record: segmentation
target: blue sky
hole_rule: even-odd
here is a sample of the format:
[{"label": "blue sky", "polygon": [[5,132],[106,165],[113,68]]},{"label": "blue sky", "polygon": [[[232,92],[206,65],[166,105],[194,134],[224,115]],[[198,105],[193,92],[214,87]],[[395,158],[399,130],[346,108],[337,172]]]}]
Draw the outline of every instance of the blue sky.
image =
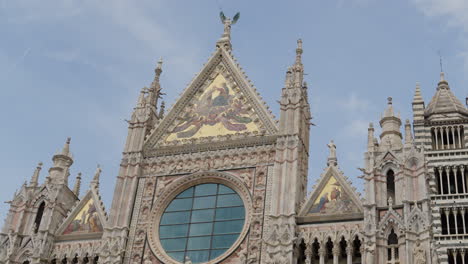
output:
[{"label": "blue sky", "polygon": [[[210,56],[222,31],[218,15],[221,7],[228,16],[241,12],[241,18],[232,30],[233,51],[238,60],[273,111],[278,116],[278,101],[287,67],[293,63],[297,37],[303,39],[305,69],[315,126],[311,128],[310,187],[326,166],[327,144],[333,138],[337,146],[339,165],[360,190],[362,186],[357,167],[362,167],[368,123],[373,121],[377,126],[380,114],[386,106],[386,98],[392,95],[395,108],[401,112],[402,119],[411,118],[411,104],[415,83],[420,81],[426,105],[434,93],[440,69],[438,51],[442,53],[447,79],[455,94],[462,100],[468,93],[468,0],[416,0],[238,1],[185,1],[61,0],[0,0],[0,117],[3,125],[0,131],[0,201],[8,201],[24,181],[29,180],[38,161],[44,161],[41,182],[45,178],[54,153],[62,147],[67,137],[72,136],[71,150],[75,160],[71,170],[70,186],[79,171],[84,175],[82,193],[87,189],[97,163],[103,168],[101,191],[105,204],[109,209],[127,130],[126,124],[141,88],[151,83],[157,58],[164,57],[162,85],[170,106]],[[5,217],[7,204],[0,203],[0,219]]]}]

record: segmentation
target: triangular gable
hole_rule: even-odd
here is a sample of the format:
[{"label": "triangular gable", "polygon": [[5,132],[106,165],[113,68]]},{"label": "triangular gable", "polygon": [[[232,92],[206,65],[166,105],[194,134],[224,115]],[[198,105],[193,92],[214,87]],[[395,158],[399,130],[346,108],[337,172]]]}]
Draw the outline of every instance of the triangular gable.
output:
[{"label": "triangular gable", "polygon": [[57,231],[58,236],[64,238],[75,238],[79,239],[81,238],[102,237],[106,223],[105,212],[101,206],[99,197],[91,190],[89,190],[80,202],[76,205]]},{"label": "triangular gable", "polygon": [[221,138],[231,138],[235,136],[251,136],[272,135],[277,132],[277,127],[273,117],[235,61],[231,54],[223,48],[218,48],[206,65],[186,89],[162,121],[146,140],[145,149],[151,149],[155,147],[178,145],[217,141]]},{"label": "triangular gable", "polygon": [[308,200],[303,207],[299,216],[303,219],[300,221],[310,222],[330,220],[350,220],[360,218],[362,218],[363,210],[362,204],[359,197],[342,173],[334,166],[329,166],[321,176],[319,181]]}]

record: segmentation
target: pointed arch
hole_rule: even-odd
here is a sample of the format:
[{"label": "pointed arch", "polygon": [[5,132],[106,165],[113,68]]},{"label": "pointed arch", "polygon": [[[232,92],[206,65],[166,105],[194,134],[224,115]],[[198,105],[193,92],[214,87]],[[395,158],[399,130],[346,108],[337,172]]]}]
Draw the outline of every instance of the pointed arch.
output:
[{"label": "pointed arch", "polygon": [[36,215],[34,223],[34,233],[37,233],[40,227],[40,225],[42,221],[45,208],[46,204],[45,205],[45,201],[42,201],[39,205]]}]

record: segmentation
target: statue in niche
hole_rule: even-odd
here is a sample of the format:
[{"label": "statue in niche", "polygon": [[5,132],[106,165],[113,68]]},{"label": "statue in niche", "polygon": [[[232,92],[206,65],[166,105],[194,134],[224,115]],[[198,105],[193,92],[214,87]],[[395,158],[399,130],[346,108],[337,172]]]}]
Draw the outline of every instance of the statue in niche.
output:
[{"label": "statue in niche", "polygon": [[424,249],[421,246],[419,241],[418,240],[413,250],[414,262],[414,264],[426,264],[426,253]]}]

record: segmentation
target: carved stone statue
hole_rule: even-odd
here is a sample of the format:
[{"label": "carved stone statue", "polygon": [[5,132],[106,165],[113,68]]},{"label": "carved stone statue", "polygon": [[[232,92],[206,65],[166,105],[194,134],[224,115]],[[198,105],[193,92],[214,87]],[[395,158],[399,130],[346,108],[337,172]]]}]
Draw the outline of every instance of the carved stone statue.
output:
[{"label": "carved stone statue", "polygon": [[421,247],[420,242],[418,241],[414,249],[413,248],[414,264],[426,264],[426,254],[425,250]]},{"label": "carved stone statue", "polygon": [[329,149],[329,154],[327,164],[329,166],[333,165],[336,166],[337,164],[336,147],[332,139],[328,145],[327,143],[327,145]]}]

